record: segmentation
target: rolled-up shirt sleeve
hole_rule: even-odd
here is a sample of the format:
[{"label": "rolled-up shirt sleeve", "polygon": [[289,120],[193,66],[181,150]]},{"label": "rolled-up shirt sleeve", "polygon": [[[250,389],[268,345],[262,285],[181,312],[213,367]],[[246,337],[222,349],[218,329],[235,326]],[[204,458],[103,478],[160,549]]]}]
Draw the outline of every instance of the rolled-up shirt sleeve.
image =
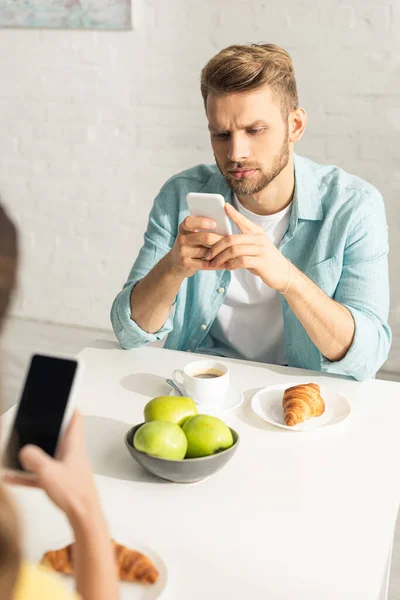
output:
[{"label": "rolled-up shirt sleeve", "polygon": [[342,360],[331,362],[321,355],[321,371],[351,376],[361,381],[374,377],[387,358],[391,343],[391,332],[387,322],[389,310],[388,240],[388,233],[383,201],[380,195],[376,194],[374,201],[374,210],[355,223],[350,232],[345,247],[341,277],[333,298],[349,310],[354,320],[355,332],[351,346]]},{"label": "rolled-up shirt sleeve", "polygon": [[148,274],[151,270],[170,250],[174,243],[176,235],[172,232],[171,220],[164,206],[163,197],[163,189],[155,200],[149,218],[148,225],[144,237],[144,243],[130,272],[128,279],[122,289],[113,302],[111,310],[111,321],[114,332],[121,346],[125,349],[137,348],[150,342],[163,339],[173,328],[173,308],[163,327],[155,333],[149,333],[143,330],[131,317],[131,293],[136,284]]}]

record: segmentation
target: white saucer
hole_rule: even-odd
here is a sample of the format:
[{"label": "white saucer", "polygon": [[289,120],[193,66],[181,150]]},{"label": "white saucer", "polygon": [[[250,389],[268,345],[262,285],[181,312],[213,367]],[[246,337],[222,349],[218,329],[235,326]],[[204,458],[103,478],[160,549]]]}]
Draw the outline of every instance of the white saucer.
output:
[{"label": "white saucer", "polygon": [[[196,404],[200,413],[205,414],[214,415],[218,415],[224,412],[228,412],[233,410],[239,407],[243,402],[244,398],[243,393],[232,386],[231,385],[222,404],[220,407],[208,406],[200,406]],[[172,389],[168,396],[179,396],[179,394],[176,390]]]},{"label": "white saucer", "polygon": [[325,403],[325,412],[319,417],[315,417],[293,426],[286,425],[284,419],[284,412],[282,403],[283,393],[287,388],[297,384],[292,382],[290,383],[273,385],[259,390],[252,398],[251,405],[254,412],[262,419],[276,426],[291,430],[297,432],[305,432],[314,430],[323,427],[331,426],[339,423],[348,417],[352,411],[349,402],[342,396],[333,391],[332,389],[324,386],[320,386],[321,395]]}]

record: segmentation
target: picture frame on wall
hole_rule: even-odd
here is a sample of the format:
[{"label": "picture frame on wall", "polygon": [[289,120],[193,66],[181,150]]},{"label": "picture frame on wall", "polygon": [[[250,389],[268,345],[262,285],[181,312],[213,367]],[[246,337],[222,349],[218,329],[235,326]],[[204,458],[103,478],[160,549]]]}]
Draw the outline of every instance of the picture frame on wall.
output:
[{"label": "picture frame on wall", "polygon": [[49,28],[118,30],[131,29],[131,0],[0,0],[0,27],[7,28]]}]

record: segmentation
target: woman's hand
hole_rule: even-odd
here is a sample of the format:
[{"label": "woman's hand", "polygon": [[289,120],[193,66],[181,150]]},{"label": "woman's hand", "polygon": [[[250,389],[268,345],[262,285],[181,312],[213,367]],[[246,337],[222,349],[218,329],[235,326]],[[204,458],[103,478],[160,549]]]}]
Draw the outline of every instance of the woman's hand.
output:
[{"label": "woman's hand", "polygon": [[83,425],[83,418],[76,410],[60,443],[56,459],[52,458],[39,447],[31,445],[25,446],[20,452],[19,457],[23,467],[34,474],[34,480],[30,480],[17,474],[7,474],[2,477],[6,483],[42,488],[49,497],[69,518],[73,518],[78,514],[98,507],[98,499],[84,442]]}]

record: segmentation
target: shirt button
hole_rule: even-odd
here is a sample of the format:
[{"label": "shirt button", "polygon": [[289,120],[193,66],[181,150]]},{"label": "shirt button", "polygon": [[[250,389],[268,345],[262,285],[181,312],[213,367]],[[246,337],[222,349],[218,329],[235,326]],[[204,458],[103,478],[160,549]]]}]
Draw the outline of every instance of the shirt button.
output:
[{"label": "shirt button", "polygon": [[218,289],[218,293],[221,294],[223,294],[225,292],[225,288],[221,287]]},{"label": "shirt button", "polygon": [[204,324],[202,324],[200,328],[202,329],[200,330],[206,330],[207,326]]}]

